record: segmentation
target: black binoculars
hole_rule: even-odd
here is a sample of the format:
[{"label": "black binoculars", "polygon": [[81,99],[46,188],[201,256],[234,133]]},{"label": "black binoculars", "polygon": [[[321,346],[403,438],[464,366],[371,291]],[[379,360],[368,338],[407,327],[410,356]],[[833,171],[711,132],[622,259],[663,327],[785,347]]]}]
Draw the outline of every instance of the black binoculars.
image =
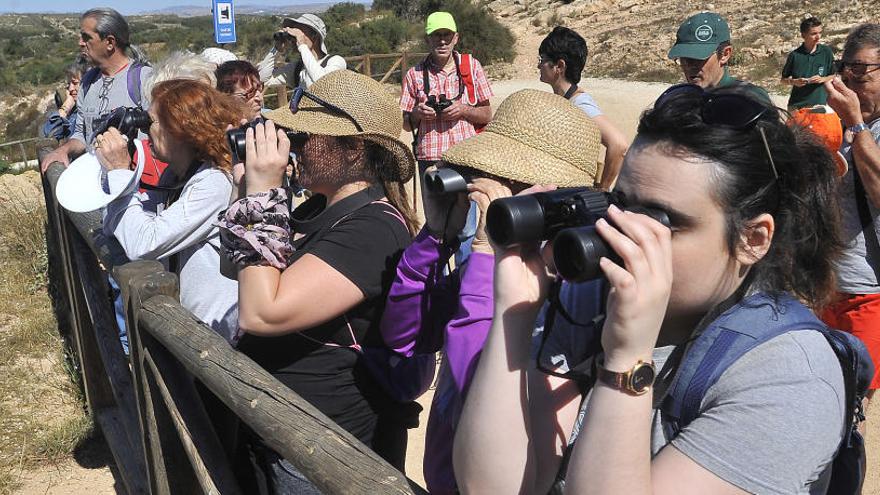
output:
[{"label": "black binoculars", "polygon": [[129,138],[130,141],[135,139],[138,135],[138,131],[145,133],[149,131],[152,121],[147,111],[137,107],[130,108],[126,107],[119,107],[106,114],[99,117],[94,120],[92,129],[92,139],[105,132],[112,127],[116,128],[121,134]]},{"label": "black binoculars", "polygon": [[595,222],[601,218],[607,218],[607,210],[612,204],[622,209],[645,214],[666,225],[671,225],[665,212],[656,209],[640,207],[626,207],[625,195],[617,192],[606,192],[583,188],[566,188],[553,191],[498,199],[491,203],[487,212],[486,223],[487,233],[495,244],[506,248],[520,244],[552,240],[554,260],[558,274],[569,282],[582,282],[602,277],[599,261],[603,256],[620,264],[621,260],[595,230]]},{"label": "black binoculars", "polygon": [[426,105],[430,107],[438,114],[439,114],[444,110],[452,105],[453,101],[448,99],[445,94],[440,94],[438,99],[438,97],[434,95],[428,95],[427,98]]},{"label": "black binoculars", "polygon": [[461,193],[467,191],[467,184],[471,183],[471,178],[463,175],[455,169],[445,167],[435,170],[426,172],[424,176],[425,187],[427,192],[435,195]]},{"label": "black binoculars", "polygon": [[[244,162],[246,155],[246,132],[248,128],[254,128],[257,124],[265,122],[263,118],[259,118],[237,128],[227,131],[226,135],[228,144],[232,157],[232,164]],[[307,138],[307,134],[285,129],[284,130],[291,143],[291,148],[296,148],[298,144],[301,145]]]},{"label": "black binoculars", "polygon": [[273,40],[276,42],[291,42],[294,37],[288,33],[283,31],[278,31],[273,34]]}]

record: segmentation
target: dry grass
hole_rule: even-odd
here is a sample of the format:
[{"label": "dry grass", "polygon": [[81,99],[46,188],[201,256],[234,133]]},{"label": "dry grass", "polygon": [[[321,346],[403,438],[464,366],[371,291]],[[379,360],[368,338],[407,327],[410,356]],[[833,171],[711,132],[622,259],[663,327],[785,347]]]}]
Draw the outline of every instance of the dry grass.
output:
[{"label": "dry grass", "polygon": [[0,202],[0,293],[0,375],[4,376],[0,384],[0,494],[10,493],[16,488],[21,470],[43,462],[55,461],[70,454],[74,448],[92,429],[91,422],[84,412],[81,395],[66,369],[62,343],[53,314],[48,292],[46,243],[45,238],[45,209],[40,198],[26,197]]}]

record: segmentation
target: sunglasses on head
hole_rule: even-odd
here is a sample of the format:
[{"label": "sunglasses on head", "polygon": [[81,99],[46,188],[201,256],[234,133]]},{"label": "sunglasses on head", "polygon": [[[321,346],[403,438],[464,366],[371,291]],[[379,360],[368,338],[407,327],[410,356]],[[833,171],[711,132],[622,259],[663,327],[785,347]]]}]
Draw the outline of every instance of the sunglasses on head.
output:
[{"label": "sunglasses on head", "polygon": [[336,114],[348,118],[355,126],[358,132],[364,132],[363,128],[355,118],[349,113],[343,109],[322,99],[319,97],[299,87],[295,89],[289,103],[289,109],[294,115],[298,112],[301,101],[304,97],[309,99],[315,103]]},{"label": "sunglasses on head", "polygon": [[709,125],[718,125],[740,130],[757,128],[761,136],[774,179],[779,179],[777,171],[763,127],[757,124],[762,117],[773,114],[777,109],[743,94],[708,92],[700,86],[685,83],[672,86],[661,94],[655,102],[654,108],[660,108],[676,97],[686,94],[692,94],[701,95],[703,101],[700,111],[700,115],[703,122]]}]

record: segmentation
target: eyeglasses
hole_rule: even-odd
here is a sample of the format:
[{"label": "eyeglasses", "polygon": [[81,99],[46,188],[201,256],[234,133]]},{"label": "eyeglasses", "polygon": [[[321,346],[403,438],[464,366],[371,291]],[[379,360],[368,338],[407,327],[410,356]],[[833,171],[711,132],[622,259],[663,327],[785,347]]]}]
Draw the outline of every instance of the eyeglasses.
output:
[{"label": "eyeglasses", "polygon": [[846,71],[855,76],[862,76],[880,70],[880,63],[865,63],[847,62],[842,60],[836,62],[838,68],[838,72],[842,72]]},{"label": "eyeglasses", "polygon": [[257,93],[262,93],[264,89],[263,83],[259,83],[246,92],[240,92],[232,93],[232,95],[242,99],[245,101],[248,101],[255,97]]},{"label": "eyeglasses", "polygon": [[753,127],[757,128],[761,136],[772,173],[775,179],[779,178],[764,129],[757,124],[760,119],[775,112],[775,107],[769,106],[742,94],[708,92],[701,87],[693,84],[679,84],[669,88],[655,101],[654,108],[661,107],[677,96],[684,94],[698,94],[702,96],[703,102],[700,114],[704,123],[711,125],[720,125],[739,130],[749,129]]},{"label": "eyeglasses", "polygon": [[300,103],[303,97],[307,98],[330,111],[347,118],[351,120],[358,132],[364,132],[364,130],[357,120],[349,113],[343,109],[320,98],[313,94],[298,87],[295,91],[289,103],[289,109],[294,115],[298,112]]},{"label": "eyeglasses", "polygon": [[542,56],[539,56],[538,59],[538,66],[544,65],[544,64],[553,62],[553,60],[546,58]]}]

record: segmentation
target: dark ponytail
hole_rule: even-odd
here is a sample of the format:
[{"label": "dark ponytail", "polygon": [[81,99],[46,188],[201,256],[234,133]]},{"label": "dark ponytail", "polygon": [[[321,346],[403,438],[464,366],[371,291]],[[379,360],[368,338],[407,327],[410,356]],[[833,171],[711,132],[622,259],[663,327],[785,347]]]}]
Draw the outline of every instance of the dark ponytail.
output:
[{"label": "dark ponytail", "polygon": [[[659,107],[647,110],[641,117],[636,144],[656,144],[675,155],[704,157],[716,165],[713,175],[715,201],[723,208],[727,221],[727,244],[731,253],[735,252],[750,220],[763,213],[772,214],[775,222],[775,231],[769,251],[752,269],[750,277],[754,287],[770,292],[790,292],[815,308],[825,305],[835,289],[834,264],[842,249],[839,206],[836,194],[835,167],[830,153],[805,129],[785,126],[779,109],[768,111],[752,126],[742,129],[704,122],[701,113],[705,98],[697,92],[672,96]],[[709,93],[735,92],[750,97],[738,88],[712,89]],[[761,131],[765,134],[775,168],[768,159]]]}]

